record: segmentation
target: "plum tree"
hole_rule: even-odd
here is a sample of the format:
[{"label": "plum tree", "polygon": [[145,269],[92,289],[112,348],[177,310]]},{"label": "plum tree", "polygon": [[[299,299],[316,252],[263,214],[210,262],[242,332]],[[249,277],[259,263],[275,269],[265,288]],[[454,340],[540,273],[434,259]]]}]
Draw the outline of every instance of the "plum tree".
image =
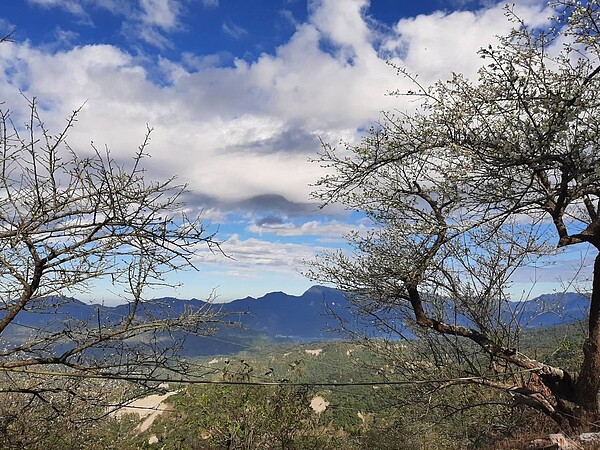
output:
[{"label": "plum tree", "polygon": [[[536,408],[567,428],[595,428],[599,423],[598,393],[600,386],[600,240],[600,6],[597,0],[580,2],[568,0],[553,2],[556,14],[544,27],[530,28],[508,6],[507,17],[514,22],[514,30],[495,45],[479,50],[484,62],[475,81],[456,73],[449,80],[422,87],[413,76],[399,69],[415,83],[414,91],[403,93],[419,100],[417,112],[387,114],[359,145],[324,146],[319,162],[332,170],[318,182],[316,196],[323,204],[340,202],[350,209],[365,212],[377,227],[366,235],[351,234],[349,241],[356,251],[350,256],[340,251],[326,253],[314,262],[308,274],[317,280],[333,283],[349,293],[354,303],[394,328],[389,320],[399,317],[435,334],[452,337],[452,342],[471,342],[483,356],[481,367],[470,366],[468,373],[478,383],[504,390],[520,403]],[[596,254],[591,284],[588,335],[583,348],[583,362],[575,374],[522,354],[515,339],[515,319],[502,314],[510,297],[507,288],[515,271],[544,256],[551,257],[565,246],[581,246]],[[513,375],[515,371],[532,374],[525,383]],[[464,321],[453,321],[449,310],[463,317]]]}]

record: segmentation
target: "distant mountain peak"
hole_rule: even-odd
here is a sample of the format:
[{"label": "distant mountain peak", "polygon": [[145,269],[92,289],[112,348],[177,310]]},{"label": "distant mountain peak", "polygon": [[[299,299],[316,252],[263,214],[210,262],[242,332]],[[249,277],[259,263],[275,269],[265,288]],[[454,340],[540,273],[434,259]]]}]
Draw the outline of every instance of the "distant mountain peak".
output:
[{"label": "distant mountain peak", "polygon": [[334,291],[339,292],[339,290],[335,288],[321,285],[313,285],[303,293],[306,294],[311,294],[315,293],[320,294]]}]

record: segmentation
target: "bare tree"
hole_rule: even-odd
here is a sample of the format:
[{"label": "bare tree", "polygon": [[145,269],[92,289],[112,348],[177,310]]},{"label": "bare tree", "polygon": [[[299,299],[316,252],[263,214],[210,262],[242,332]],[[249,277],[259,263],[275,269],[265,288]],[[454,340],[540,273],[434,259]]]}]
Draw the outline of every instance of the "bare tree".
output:
[{"label": "bare tree", "polygon": [[329,253],[313,263],[310,274],[314,279],[334,283],[351,294],[354,303],[391,330],[390,318],[408,319],[419,329],[443,336],[466,356],[475,348],[480,351],[464,365],[463,374],[478,377],[469,381],[505,391],[517,402],[544,412],[567,430],[600,427],[598,392],[600,388],[600,257],[596,255],[591,286],[588,336],[580,369],[575,374],[532,358],[519,351],[518,325],[510,314],[508,287],[516,270],[558,255],[562,247],[576,245],[592,252],[600,250],[600,3],[596,0],[581,2],[566,0],[553,3],[557,15],[543,28],[529,28],[508,8],[507,15],[516,28],[496,46],[480,50],[484,63],[476,82],[458,74],[425,88],[415,78],[399,69],[415,83],[415,90],[404,94],[420,100],[418,112],[390,114],[357,146],[348,145],[340,149],[326,144],[320,161],[333,172],[319,181],[317,196],[323,203],[341,202],[351,209],[365,212],[377,226],[370,234],[349,236],[355,254]]},{"label": "bare tree", "polygon": [[[178,342],[187,333],[210,333],[218,319],[209,307],[175,313],[169,311],[168,305],[152,304],[146,299],[156,287],[173,285],[171,274],[176,271],[194,267],[194,253],[201,245],[220,252],[214,233],[208,232],[199,218],[186,215],[182,199],[187,189],[173,178],[161,182],[149,180],[143,166],[150,137],[150,128],[130,163],[119,164],[107,150],[92,145],[87,157],[68,146],[67,137],[81,110],[74,111],[58,135],[49,131],[40,117],[36,103],[32,99],[27,123],[23,126],[13,123],[9,109],[0,110],[0,372],[0,393],[23,394],[34,402],[52,403],[58,392],[76,395],[84,403],[91,402],[93,391],[85,378],[117,379],[135,376],[141,386],[151,386],[143,380],[168,371],[182,372],[187,367],[177,358]],[[114,315],[110,309],[97,306],[86,317],[72,313],[77,302],[72,296],[94,289],[94,282],[104,279],[122,296],[121,313]],[[96,398],[107,402],[106,384],[96,384]],[[26,316],[39,318],[36,322],[19,320]]]}]

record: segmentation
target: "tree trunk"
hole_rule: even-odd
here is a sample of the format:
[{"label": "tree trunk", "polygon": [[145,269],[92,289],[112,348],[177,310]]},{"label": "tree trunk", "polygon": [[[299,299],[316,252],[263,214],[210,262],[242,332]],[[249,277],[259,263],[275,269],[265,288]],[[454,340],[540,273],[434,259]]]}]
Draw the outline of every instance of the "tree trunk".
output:
[{"label": "tree trunk", "polygon": [[[584,357],[579,376],[576,382],[575,389],[575,399],[577,404],[582,410],[583,415],[589,420],[595,423],[599,416],[598,397],[598,392],[600,389],[600,253],[596,256],[594,265],[591,301],[589,316],[589,323],[588,336],[583,347]],[[595,427],[600,427],[600,424],[596,424]]]}]

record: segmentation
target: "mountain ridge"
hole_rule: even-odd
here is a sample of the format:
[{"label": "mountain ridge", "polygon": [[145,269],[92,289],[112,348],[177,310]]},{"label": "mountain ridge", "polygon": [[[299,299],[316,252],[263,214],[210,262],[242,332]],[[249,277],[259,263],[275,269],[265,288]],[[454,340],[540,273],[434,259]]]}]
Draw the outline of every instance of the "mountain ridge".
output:
[{"label": "mountain ridge", "polygon": [[[351,306],[343,292],[331,287],[314,285],[300,295],[290,295],[280,291],[270,292],[257,298],[249,296],[226,303],[216,304],[197,299],[180,299],[173,297],[157,298],[139,305],[136,314],[140,317],[164,318],[177,316],[188,310],[210,309],[237,326],[218,326],[214,336],[185,336],[184,353],[190,355],[226,353],[239,350],[241,346],[249,346],[252,342],[268,340],[274,341],[297,342],[321,341],[342,338],[343,334],[339,330],[339,319],[349,321],[360,330],[377,337],[384,337],[383,333],[365,322],[357,319]],[[129,314],[131,305],[125,304],[110,306],[94,303],[86,303],[74,298],[54,298],[45,299],[42,310],[22,312],[9,328],[26,327],[50,330],[65,321],[77,321],[84,324],[115,324]],[[530,328],[568,324],[585,318],[589,307],[589,299],[585,294],[571,293],[554,293],[542,295],[533,300],[508,304],[504,319],[513,318],[521,327]]]}]

